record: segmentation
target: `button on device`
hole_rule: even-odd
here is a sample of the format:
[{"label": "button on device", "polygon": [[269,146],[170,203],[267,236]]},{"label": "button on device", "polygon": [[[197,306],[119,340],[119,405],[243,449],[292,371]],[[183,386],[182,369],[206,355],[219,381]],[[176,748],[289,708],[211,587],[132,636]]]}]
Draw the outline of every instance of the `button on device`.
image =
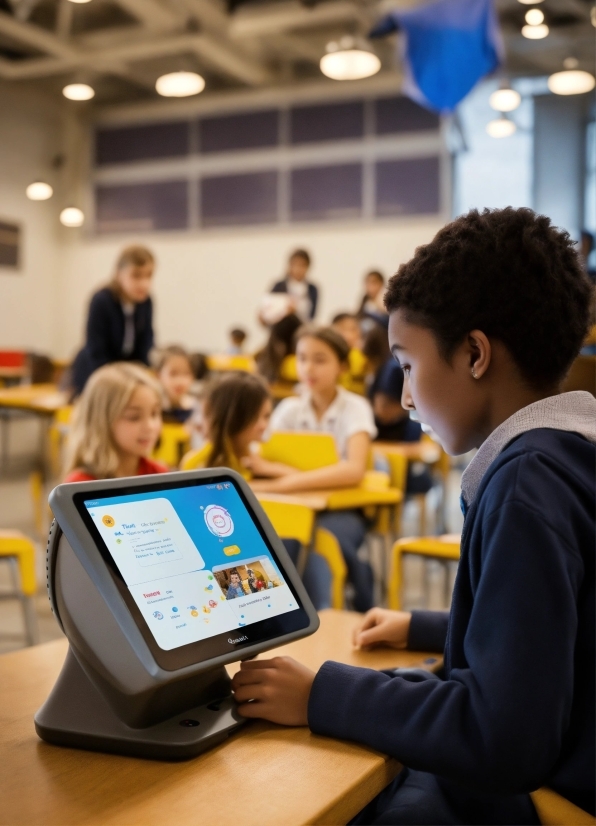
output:
[{"label": "button on device", "polygon": [[232,546],[227,546],[223,548],[223,553],[227,556],[237,555],[241,553],[241,550],[239,546],[235,545],[230,545]]},{"label": "button on device", "polygon": [[102,521],[105,526],[109,528],[110,528],[114,527],[115,523],[115,521],[113,517],[107,514],[103,516]]},{"label": "button on device", "polygon": [[186,727],[196,727],[200,725],[200,722],[194,719],[184,719],[179,722],[180,727],[181,726]]}]

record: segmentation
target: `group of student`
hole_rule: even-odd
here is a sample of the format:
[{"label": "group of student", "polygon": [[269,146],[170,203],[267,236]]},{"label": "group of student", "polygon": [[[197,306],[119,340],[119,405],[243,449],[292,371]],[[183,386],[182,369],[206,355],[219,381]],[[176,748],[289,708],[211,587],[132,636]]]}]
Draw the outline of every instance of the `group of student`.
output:
[{"label": "group of student", "polygon": [[[323,514],[320,521],[338,537],[354,586],[354,608],[366,612],[354,635],[354,645],[444,651],[444,669],[439,675],[380,672],[328,662],[316,674],[288,657],[244,662],[232,682],[240,714],[288,725],[308,725],[316,733],[358,742],[399,759],[407,768],[352,822],[366,824],[538,824],[530,792],[544,785],[594,815],[595,737],[595,530],[596,400],[586,392],[560,393],[561,384],[586,335],[594,292],[568,235],[527,209],[472,211],[449,224],[399,268],[385,295],[389,342],[400,380],[391,381],[391,365],[383,359],[371,385],[373,404],[340,386],[351,344],[332,327],[299,326],[294,335],[298,374],[304,393],[283,400],[275,409],[265,380],[258,375],[234,374],[215,382],[205,396],[203,467],[234,467],[259,490],[286,493],[358,484],[364,474],[371,443],[382,426],[384,435],[411,438],[414,422],[400,413],[416,410],[452,455],[478,449],[461,482],[464,519],[460,563],[450,612],[394,612],[372,607],[372,573],[357,552],[367,527],[360,511]],[[68,481],[160,472],[166,469],[150,458],[160,432],[165,390],[181,403],[193,374],[191,362],[173,347],[152,372],[131,362],[107,365],[91,373],[78,402],[69,448]],[[274,430],[327,431],[334,435],[340,460],[336,465],[305,472],[265,460],[252,446]],[[322,571],[306,569],[305,578],[319,607],[325,605]],[[126,339],[127,313],[114,332]],[[106,313],[111,297],[103,296],[96,309]],[[312,302],[308,289],[293,296]]]}]

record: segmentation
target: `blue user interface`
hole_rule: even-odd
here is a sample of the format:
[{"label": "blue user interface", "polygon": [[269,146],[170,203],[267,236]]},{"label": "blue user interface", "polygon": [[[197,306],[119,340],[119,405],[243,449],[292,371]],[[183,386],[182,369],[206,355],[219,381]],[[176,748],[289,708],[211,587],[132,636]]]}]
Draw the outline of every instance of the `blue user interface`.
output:
[{"label": "blue user interface", "polygon": [[214,484],[190,486],[85,501],[86,508],[160,648],[169,650],[298,609],[298,605],[234,485],[230,481]]}]

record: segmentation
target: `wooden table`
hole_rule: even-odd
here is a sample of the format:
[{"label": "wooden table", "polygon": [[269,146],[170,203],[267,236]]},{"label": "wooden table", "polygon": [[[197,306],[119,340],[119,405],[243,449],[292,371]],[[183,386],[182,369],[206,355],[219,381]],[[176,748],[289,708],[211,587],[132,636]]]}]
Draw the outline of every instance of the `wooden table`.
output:
[{"label": "wooden table", "polygon": [[[395,777],[400,768],[397,761],[358,745],[313,735],[307,728],[285,728],[262,722],[250,722],[225,743],[187,763],[168,763],[61,748],[41,742],[34,731],[33,716],[53,686],[66,652],[67,642],[61,640],[0,656],[0,823],[4,826],[96,825],[188,826],[199,823],[212,823],[218,826],[298,826],[302,824],[336,824],[345,823]],[[385,650],[358,653],[351,648],[350,633],[359,615],[328,611],[321,614],[321,627],[315,635],[291,644],[276,652],[293,656],[316,670],[329,657],[348,663],[375,668],[415,665],[431,668],[439,661],[424,664],[425,653]]]},{"label": "wooden table", "polygon": [[52,416],[67,403],[67,394],[59,390],[55,384],[33,384],[31,385],[20,385],[10,388],[0,389],[0,409],[16,409],[31,412],[41,416]]}]

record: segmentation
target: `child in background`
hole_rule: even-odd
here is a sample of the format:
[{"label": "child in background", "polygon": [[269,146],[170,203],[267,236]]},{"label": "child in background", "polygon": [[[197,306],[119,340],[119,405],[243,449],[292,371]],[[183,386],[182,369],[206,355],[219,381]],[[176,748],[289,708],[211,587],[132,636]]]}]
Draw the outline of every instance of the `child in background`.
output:
[{"label": "child in background", "polygon": [[163,391],[163,401],[162,414],[164,422],[183,424],[190,419],[196,407],[196,401],[189,393],[194,380],[194,374],[190,356],[183,347],[173,345],[160,350],[155,361],[155,370]]},{"label": "child in background", "polygon": [[[403,369],[392,359],[386,362],[377,374],[370,391],[370,395],[379,441],[398,442],[419,442],[422,437],[422,428],[420,423],[410,418],[409,411],[401,405],[404,381]],[[406,489],[406,494],[425,494],[432,488],[433,482],[430,472],[423,462],[409,462]]]},{"label": "child in background", "polygon": [[361,350],[362,346],[362,339],[359,321],[356,315],[347,312],[343,312],[338,314],[333,318],[331,327],[343,337],[348,344],[351,350]]},{"label": "child in background", "polygon": [[346,389],[364,396],[365,393],[365,380],[367,369],[367,360],[362,351],[363,343],[359,319],[355,315],[344,312],[335,316],[332,321],[332,328],[341,335],[350,347],[348,358],[348,370],[341,376],[340,383]]},{"label": "child in background", "polygon": [[[276,477],[266,480],[259,480],[253,484],[257,490],[285,493],[330,488],[358,486],[364,477],[372,438],[376,435],[372,412],[367,400],[338,386],[340,379],[347,366],[349,347],[343,338],[332,328],[303,327],[298,335],[296,349],[298,377],[307,390],[302,396],[283,399],[271,417],[271,431],[293,431],[328,432],[334,436],[340,460],[338,464],[302,472],[282,465],[273,472],[259,456],[248,457],[246,462],[256,475]],[[318,518],[318,524],[327,529],[338,539],[348,568],[349,579],[355,589],[354,606],[359,611],[369,610],[373,603],[373,577],[370,565],[358,558],[358,551],[364,540],[366,532],[366,522],[360,510],[326,512]],[[326,593],[323,601],[315,601],[316,608],[328,607],[330,594]]]},{"label": "child in background", "polygon": [[280,368],[285,357],[295,353],[295,336],[302,323],[296,314],[291,314],[285,316],[271,327],[268,341],[262,350],[256,354],[255,359],[259,373],[270,383],[278,381],[280,377]]},{"label": "child in background", "polygon": [[89,379],[77,405],[68,444],[68,458],[65,482],[74,482],[125,477],[167,472],[166,466],[149,458],[158,440],[162,425],[160,387],[149,371],[139,366],[126,363],[118,363],[100,368]]},{"label": "child in background", "polygon": [[247,338],[247,334],[245,330],[241,328],[233,328],[229,333],[230,343],[227,352],[231,355],[241,355],[244,351],[244,345]]},{"label": "child in background", "polygon": [[379,271],[371,270],[366,275],[364,279],[364,295],[360,303],[357,313],[359,315],[377,315],[386,316],[387,312],[384,305],[383,301],[385,290],[385,280],[383,275]]},{"label": "child in background", "polygon": [[450,455],[479,449],[462,477],[462,507],[465,519],[460,560],[450,612],[372,610],[354,634],[354,645],[445,651],[444,675],[407,675],[326,662],[317,674],[286,657],[244,663],[232,682],[240,714],[295,726],[309,724],[314,733],[353,741],[391,756],[407,767],[352,823],[378,824],[539,824],[530,792],[545,786],[588,812],[595,814],[595,529],[596,399],[585,391],[561,393],[561,385],[586,336],[593,290],[569,235],[529,209],[472,210],[444,227],[429,244],[421,246],[391,281],[386,299],[390,314],[389,339],[405,373],[403,404],[433,428]]}]

